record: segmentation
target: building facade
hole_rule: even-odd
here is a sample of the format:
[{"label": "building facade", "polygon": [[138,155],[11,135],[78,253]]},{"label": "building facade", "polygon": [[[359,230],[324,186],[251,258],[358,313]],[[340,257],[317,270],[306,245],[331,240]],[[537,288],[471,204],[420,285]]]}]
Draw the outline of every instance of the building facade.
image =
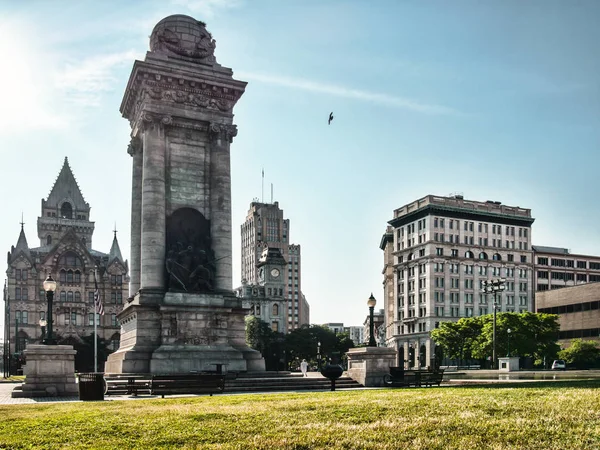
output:
[{"label": "building facade", "polygon": [[380,247],[384,252],[383,283],[386,345],[398,349],[398,363],[410,367],[422,367],[432,364],[436,349],[429,332],[445,321],[456,321],[461,318],[493,313],[494,299],[482,293],[483,281],[496,278],[505,278],[505,291],[496,297],[496,310],[500,312],[533,311],[533,254],[531,246],[531,226],[534,220],[529,209],[509,206],[493,201],[485,202],[466,200],[460,195],[445,197],[429,195],[396,209],[380,242]]},{"label": "building facade", "polygon": [[535,288],[536,292],[540,292],[589,283],[600,282],[600,257],[587,255],[571,254],[569,250],[564,248],[541,246],[534,245],[535,279]]},{"label": "building facade", "polygon": [[242,285],[255,285],[259,283],[259,260],[265,247],[279,249],[287,264],[283,272],[284,288],[284,297],[287,303],[284,313],[285,318],[282,332],[288,332],[309,323],[309,307],[301,287],[301,246],[289,243],[290,224],[288,219],[284,219],[283,210],[279,208],[278,202],[268,203],[252,202],[245,221],[241,227],[241,263]]},{"label": "building facade", "polygon": [[258,283],[251,284],[244,280],[243,284],[235,290],[236,296],[243,299],[243,307],[248,309],[250,314],[269,324],[274,332],[284,332],[286,323],[285,314],[287,303],[284,295],[285,289],[285,268],[287,264],[279,248],[274,248],[264,247],[262,254],[257,263],[258,269]]},{"label": "building facade", "polygon": [[563,345],[568,344],[571,339],[579,338],[587,340],[594,340],[600,343],[600,283],[595,282],[568,287],[561,289],[538,291],[536,295],[537,312],[559,315],[560,330],[559,335],[559,343]]},{"label": "building facade", "polygon": [[[122,257],[115,231],[112,246],[108,254],[91,248],[95,223],[90,220],[90,206],[84,199],[66,158],[63,166],[47,199],[42,199],[41,213],[37,221],[39,246],[30,247],[26,238],[23,222],[16,245],[8,252],[7,280],[4,288],[5,311],[5,340],[11,354],[20,353],[31,343],[40,343],[43,338],[43,330],[39,322],[46,319],[47,309],[46,295],[41,285],[50,273],[57,283],[53,304],[53,332],[59,342],[72,343],[92,334],[96,319],[98,335],[109,342],[109,347],[114,350],[119,347],[120,327],[117,318],[128,292],[128,263]],[[101,316],[94,313],[95,278],[104,306],[105,315]]]}]

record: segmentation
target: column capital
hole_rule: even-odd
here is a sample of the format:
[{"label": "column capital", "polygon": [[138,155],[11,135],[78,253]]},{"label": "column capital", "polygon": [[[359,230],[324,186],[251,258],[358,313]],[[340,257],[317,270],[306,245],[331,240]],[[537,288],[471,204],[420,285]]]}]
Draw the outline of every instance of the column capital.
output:
[{"label": "column capital", "polygon": [[237,136],[237,126],[230,124],[223,124],[214,122],[210,122],[208,130],[212,140],[222,139],[226,139],[231,144],[233,140],[233,137]]},{"label": "column capital", "polygon": [[141,130],[144,131],[150,128],[155,128],[162,129],[173,124],[173,119],[171,115],[163,114],[153,113],[146,111],[144,111],[139,115],[136,126]]}]

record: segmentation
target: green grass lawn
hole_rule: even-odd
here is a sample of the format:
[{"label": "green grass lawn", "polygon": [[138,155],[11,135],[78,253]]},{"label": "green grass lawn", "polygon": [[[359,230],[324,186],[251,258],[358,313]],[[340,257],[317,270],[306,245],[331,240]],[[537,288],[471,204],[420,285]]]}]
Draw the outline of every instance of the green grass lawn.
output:
[{"label": "green grass lawn", "polygon": [[0,449],[87,448],[128,449],[174,448],[247,449],[399,449],[403,448],[420,449],[600,449],[600,381],[542,383],[494,387],[457,387],[340,391],[333,392],[251,395],[230,395],[126,401],[87,402],[0,406]]}]

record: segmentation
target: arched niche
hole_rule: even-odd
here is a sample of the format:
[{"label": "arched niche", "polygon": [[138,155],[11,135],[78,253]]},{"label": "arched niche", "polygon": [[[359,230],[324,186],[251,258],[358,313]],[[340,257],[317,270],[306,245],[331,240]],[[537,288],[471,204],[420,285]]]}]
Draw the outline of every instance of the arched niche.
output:
[{"label": "arched niche", "polygon": [[169,291],[198,292],[204,292],[213,290],[216,267],[210,232],[210,221],[205,218],[203,214],[193,208],[180,208],[167,218],[166,229],[166,252],[165,266],[166,272],[166,285]]}]

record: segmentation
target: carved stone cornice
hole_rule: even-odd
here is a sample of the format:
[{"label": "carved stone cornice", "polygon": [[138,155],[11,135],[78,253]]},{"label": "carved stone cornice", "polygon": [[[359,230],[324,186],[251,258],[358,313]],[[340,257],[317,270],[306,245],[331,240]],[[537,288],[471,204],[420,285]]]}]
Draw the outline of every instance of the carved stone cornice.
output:
[{"label": "carved stone cornice", "polygon": [[237,134],[237,126],[235,125],[223,124],[211,122],[208,129],[210,136],[212,140],[225,139],[227,142],[232,143],[233,139]]},{"label": "carved stone cornice", "polygon": [[142,84],[142,97],[148,96],[152,100],[159,101],[163,103],[184,105],[199,109],[205,109],[230,113],[242,93],[225,87],[213,85],[206,82],[200,82],[188,81],[183,79],[175,80],[170,77],[165,79],[156,73],[155,80],[145,79]]}]

